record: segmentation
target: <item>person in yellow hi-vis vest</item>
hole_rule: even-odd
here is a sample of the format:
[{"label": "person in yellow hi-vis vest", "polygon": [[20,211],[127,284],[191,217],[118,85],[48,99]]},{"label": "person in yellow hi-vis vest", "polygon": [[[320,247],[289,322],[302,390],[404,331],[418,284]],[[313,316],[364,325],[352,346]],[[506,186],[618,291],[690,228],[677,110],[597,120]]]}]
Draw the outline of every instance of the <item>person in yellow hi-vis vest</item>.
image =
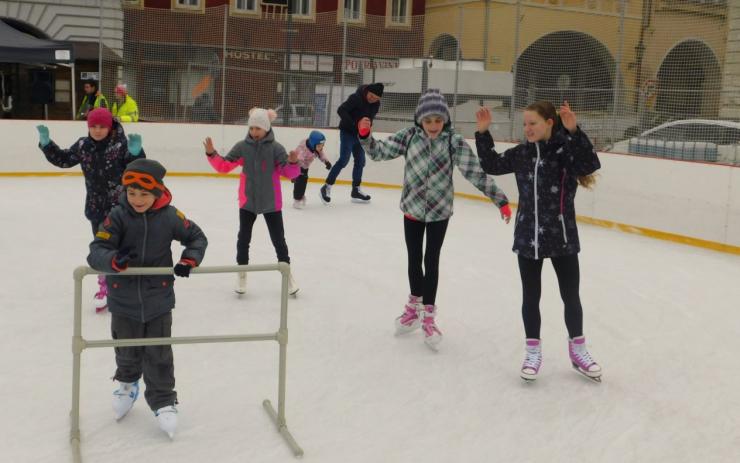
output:
[{"label": "person in yellow hi-vis vest", "polygon": [[127,94],[127,84],[118,84],[115,89],[115,94],[116,100],[112,107],[112,113],[114,117],[121,122],[138,122],[139,118],[139,113],[137,103],[132,97]]},{"label": "person in yellow hi-vis vest", "polygon": [[101,108],[109,108],[108,103],[106,98],[99,90],[98,82],[92,78],[84,81],[83,87],[84,91],[84,96],[80,106],[76,117],[80,120],[86,120],[88,113],[94,109]]}]

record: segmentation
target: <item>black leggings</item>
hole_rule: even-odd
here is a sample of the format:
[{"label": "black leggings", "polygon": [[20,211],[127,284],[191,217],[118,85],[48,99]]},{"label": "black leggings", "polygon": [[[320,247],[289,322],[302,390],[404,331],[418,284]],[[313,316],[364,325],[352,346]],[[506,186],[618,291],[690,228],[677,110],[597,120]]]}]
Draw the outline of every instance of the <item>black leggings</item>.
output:
[{"label": "black leggings", "polygon": [[[277,255],[278,262],[283,262],[290,263],[287,244],[284,235],[284,229],[281,210],[263,214],[268,228],[269,234]],[[249,250],[254,222],[256,221],[257,215],[244,209],[239,209],[240,227],[237,242],[237,265],[245,265],[249,263]]]},{"label": "black leggings", "polygon": [[[408,275],[411,295],[422,297],[424,305],[435,305],[439,274],[439,259],[449,219],[428,223],[417,221],[404,217],[404,227],[408,258]],[[423,251],[423,242],[426,231],[426,249]],[[424,266],[422,270],[422,261]]]},{"label": "black leggings", "polygon": [[[579,295],[579,269],[578,254],[568,255],[569,256],[554,257],[550,259],[556,272],[561,296],[564,304],[564,315],[569,337],[573,338],[583,334],[583,313]],[[522,284],[523,300],[522,307],[522,315],[527,338],[540,339],[540,334],[541,321],[539,305],[541,293],[541,272],[544,260],[534,260],[519,256],[518,260]]]},{"label": "black leggings", "polygon": [[301,168],[301,174],[293,180],[294,185],[293,190],[293,196],[294,200],[299,200],[304,197],[308,180],[308,169]]}]

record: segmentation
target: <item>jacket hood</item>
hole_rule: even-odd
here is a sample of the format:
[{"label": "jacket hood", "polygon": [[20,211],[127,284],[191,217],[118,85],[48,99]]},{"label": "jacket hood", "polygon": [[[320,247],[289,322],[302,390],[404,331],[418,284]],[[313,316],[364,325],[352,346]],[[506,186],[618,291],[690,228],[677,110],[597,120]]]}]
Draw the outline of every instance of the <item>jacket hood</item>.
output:
[{"label": "jacket hood", "polygon": [[252,138],[251,138],[248,133],[244,141],[248,144],[254,145],[272,142],[275,140],[274,133],[275,132],[271,129],[266,135],[266,136],[261,139],[257,141]]}]

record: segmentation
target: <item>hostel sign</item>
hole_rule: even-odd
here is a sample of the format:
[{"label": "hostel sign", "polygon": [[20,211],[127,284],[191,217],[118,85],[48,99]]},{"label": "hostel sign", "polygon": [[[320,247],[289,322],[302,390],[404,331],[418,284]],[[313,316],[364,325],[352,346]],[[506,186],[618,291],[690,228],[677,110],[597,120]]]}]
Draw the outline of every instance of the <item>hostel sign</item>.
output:
[{"label": "hostel sign", "polygon": [[227,49],[224,54],[225,59],[231,59],[258,62],[279,62],[281,56],[277,53],[268,51],[252,50]]}]

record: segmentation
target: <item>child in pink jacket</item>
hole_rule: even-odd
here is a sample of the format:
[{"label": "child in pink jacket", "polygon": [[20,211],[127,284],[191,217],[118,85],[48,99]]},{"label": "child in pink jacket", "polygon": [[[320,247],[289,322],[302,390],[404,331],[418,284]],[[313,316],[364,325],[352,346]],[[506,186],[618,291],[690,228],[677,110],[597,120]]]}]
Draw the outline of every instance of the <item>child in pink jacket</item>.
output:
[{"label": "child in pink jacket", "polygon": [[327,159],[324,150],[326,140],[324,134],[319,131],[314,130],[310,133],[308,138],[300,142],[294,152],[297,153],[300,167],[300,175],[293,180],[294,184],[293,193],[294,202],[293,207],[297,209],[303,209],[306,204],[306,200],[305,193],[308,180],[308,171],[312,162],[317,158],[324,164],[327,170],[330,170],[332,166],[331,162]]},{"label": "child in pink jacket", "polygon": [[[237,264],[246,265],[249,261],[249,249],[254,222],[260,213],[264,216],[272,242],[276,250],[278,261],[290,263],[287,244],[285,239],[282,215],[282,197],[280,179],[281,175],[290,179],[297,177],[300,173],[297,153],[287,154],[285,148],[275,140],[274,133],[271,128],[271,122],[276,116],[275,111],[254,107],[249,113],[249,133],[245,139],[236,143],[226,156],[221,156],[215,149],[211,138],[207,137],[204,143],[206,153],[209,162],[217,172],[228,173],[240,165],[242,169],[239,186],[239,207],[240,227],[237,240]],[[246,272],[239,272],[236,290],[239,295],[246,291]],[[299,290],[291,274],[289,291],[292,296]]]}]

